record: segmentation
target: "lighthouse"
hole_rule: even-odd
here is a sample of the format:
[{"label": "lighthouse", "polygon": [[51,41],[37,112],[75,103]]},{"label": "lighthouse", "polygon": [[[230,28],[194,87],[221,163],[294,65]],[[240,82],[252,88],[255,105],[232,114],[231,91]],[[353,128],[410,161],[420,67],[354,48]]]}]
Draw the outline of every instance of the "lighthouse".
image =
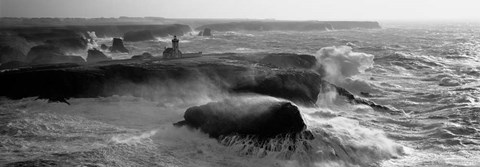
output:
[{"label": "lighthouse", "polygon": [[166,48],[164,52],[163,53],[163,57],[168,59],[173,58],[180,58],[182,57],[182,53],[179,49],[179,40],[175,35],[174,38],[172,40],[172,48]]},{"label": "lighthouse", "polygon": [[175,35],[174,38],[172,40],[172,47],[174,51],[175,52],[179,52],[179,41]]}]

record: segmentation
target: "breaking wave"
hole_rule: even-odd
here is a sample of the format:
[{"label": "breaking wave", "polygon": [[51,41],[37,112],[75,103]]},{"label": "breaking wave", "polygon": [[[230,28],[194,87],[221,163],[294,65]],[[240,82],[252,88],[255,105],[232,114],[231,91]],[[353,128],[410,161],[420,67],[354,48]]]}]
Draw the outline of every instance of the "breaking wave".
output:
[{"label": "breaking wave", "polygon": [[324,78],[328,81],[337,85],[358,93],[361,92],[369,92],[376,91],[374,86],[363,80],[354,78],[357,74],[362,74],[368,69],[373,67],[374,61],[374,55],[352,51],[352,47],[344,46],[337,47],[333,46],[334,47],[325,47],[319,50],[315,55],[319,63],[318,67],[324,69],[326,77]]}]

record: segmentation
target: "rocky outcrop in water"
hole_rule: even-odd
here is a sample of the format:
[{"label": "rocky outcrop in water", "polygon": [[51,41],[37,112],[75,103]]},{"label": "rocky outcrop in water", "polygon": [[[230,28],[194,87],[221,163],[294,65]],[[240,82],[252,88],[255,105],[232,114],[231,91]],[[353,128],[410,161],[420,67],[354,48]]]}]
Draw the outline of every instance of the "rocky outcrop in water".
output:
[{"label": "rocky outcrop in water", "polygon": [[[366,105],[371,107],[375,110],[377,111],[386,112],[390,114],[396,115],[400,115],[404,114],[404,112],[395,108],[392,107],[379,104],[367,99],[359,97],[355,95],[343,88],[330,84],[331,86],[335,87],[336,91],[337,91],[338,95],[345,97],[349,102],[356,104],[361,104]],[[365,95],[364,91],[360,94]]]},{"label": "rocky outcrop in water", "polygon": [[88,63],[94,63],[104,61],[112,60],[111,58],[107,56],[102,52],[96,49],[90,49],[92,50],[88,50],[88,52],[87,59],[86,59]]},{"label": "rocky outcrop in water", "polygon": [[211,29],[209,28],[205,28],[203,31],[199,32],[199,36],[212,36],[211,31]]},{"label": "rocky outcrop in water", "polygon": [[215,138],[231,135],[252,135],[260,137],[271,138],[279,135],[292,134],[297,134],[306,128],[306,126],[297,107],[288,102],[277,101],[261,99],[236,98],[234,99],[229,99],[219,102],[214,102],[199,106],[188,108],[184,115],[185,120],[175,124],[176,125],[186,125],[195,128],[197,128]]},{"label": "rocky outcrop in water", "polygon": [[155,38],[151,32],[150,30],[144,30],[140,31],[131,31],[127,32],[123,35],[123,39],[126,41],[136,42],[141,41],[154,40]]},{"label": "rocky outcrop in water", "polygon": [[108,46],[104,44],[101,44],[100,49],[103,50],[107,50],[108,48]]},{"label": "rocky outcrop in water", "polygon": [[[251,63],[241,60],[227,61],[221,56],[207,57],[198,58],[194,61],[161,61],[121,64],[110,63],[95,65],[87,67],[70,66],[56,66],[21,70],[13,72],[0,73],[0,79],[4,86],[0,87],[0,96],[6,96],[12,98],[18,98],[38,96],[48,99],[67,99],[73,97],[93,97],[117,95],[126,95],[141,96],[147,98],[155,98],[155,96],[141,91],[146,88],[156,90],[163,86],[162,82],[176,82],[181,83],[192,82],[201,78],[226,91],[234,93],[257,93],[287,99],[299,104],[311,105],[315,103],[323,81],[320,75],[311,71],[282,69],[276,70],[260,65],[252,68]],[[126,90],[125,85],[130,85]],[[138,85],[139,89],[134,88]]]},{"label": "rocky outcrop in water", "polygon": [[54,46],[48,45],[42,45],[38,46],[32,47],[26,57],[26,62],[27,62],[32,65],[47,64],[69,63],[83,64],[85,62],[83,58],[79,56],[68,56],[59,48]]},{"label": "rocky outcrop in water", "polygon": [[[296,72],[278,73],[270,75],[262,75],[254,76],[253,80],[240,81],[233,90],[237,92],[253,92],[266,95],[288,99],[298,104],[310,106],[315,104],[319,92],[323,81],[319,75],[312,72],[306,72],[298,71]],[[251,82],[253,83],[244,83],[247,81]]]},{"label": "rocky outcrop in water", "polygon": [[337,29],[350,29],[357,28],[372,29],[381,28],[378,22],[374,22],[336,21],[269,21],[248,21],[244,22],[237,22],[223,23],[204,25],[195,29],[200,31],[208,27],[215,31],[321,31]]},{"label": "rocky outcrop in water", "polygon": [[[326,92],[328,87],[335,87],[339,95],[344,97],[352,103],[363,104],[370,106],[376,110],[383,111],[394,114],[403,113],[394,108],[386,106],[358,97],[344,89],[324,81],[321,73],[307,69],[297,68],[281,68],[273,70],[269,67],[261,64],[255,66],[251,66],[254,62],[244,60],[233,55],[226,54],[222,56],[217,56],[197,58],[193,61],[158,61],[134,62],[123,64],[108,63],[86,67],[79,67],[75,65],[53,65],[0,73],[0,79],[3,85],[0,89],[0,95],[12,98],[20,98],[36,96],[54,101],[59,101],[73,97],[80,98],[119,95],[131,95],[154,99],[156,95],[140,91],[147,88],[152,90],[163,89],[161,83],[168,81],[181,83],[190,82],[202,78],[223,90],[233,93],[254,93],[286,99],[300,105],[311,106],[315,105],[319,93]],[[124,89],[127,84],[128,89]],[[134,87],[138,85],[138,90]]]},{"label": "rocky outcrop in water", "polygon": [[118,38],[113,38],[112,44],[113,45],[109,48],[111,52],[116,52],[127,53],[129,52],[128,49],[126,49],[123,43],[122,39]]}]

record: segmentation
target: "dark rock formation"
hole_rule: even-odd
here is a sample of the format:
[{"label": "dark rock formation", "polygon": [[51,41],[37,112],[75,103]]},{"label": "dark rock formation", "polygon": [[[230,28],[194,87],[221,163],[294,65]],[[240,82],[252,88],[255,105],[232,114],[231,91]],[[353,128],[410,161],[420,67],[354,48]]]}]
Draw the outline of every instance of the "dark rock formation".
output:
[{"label": "dark rock formation", "polygon": [[127,53],[129,52],[124,46],[122,39],[118,38],[113,38],[112,44],[113,45],[109,48],[111,52],[116,52]]},{"label": "dark rock formation", "polygon": [[212,36],[211,31],[211,29],[210,28],[206,28],[198,34],[200,35],[198,36]]},{"label": "dark rock formation", "polygon": [[20,51],[15,48],[8,46],[0,46],[0,64],[1,64],[13,61],[25,61],[26,56]]},{"label": "dark rock formation", "polygon": [[103,50],[107,50],[108,48],[108,46],[104,44],[101,44],[100,49]]},{"label": "dark rock formation", "polygon": [[153,35],[150,30],[143,30],[141,31],[130,31],[124,34],[123,39],[126,41],[136,42],[141,41],[153,40],[155,39]]},{"label": "dark rock formation", "polygon": [[322,31],[336,29],[343,29],[364,28],[368,29],[377,28],[381,28],[377,22],[365,22],[343,21],[272,21],[268,22],[260,21],[248,21],[244,22],[237,22],[223,23],[204,25],[195,29],[200,31],[208,27],[215,31]]},{"label": "dark rock formation", "polygon": [[[59,66],[27,69],[0,73],[0,79],[3,85],[0,89],[0,95],[12,98],[20,98],[38,96],[48,99],[67,99],[73,97],[93,97],[119,95],[126,95],[141,96],[145,98],[156,98],[155,94],[147,94],[141,90],[147,88],[155,90],[162,86],[163,81],[183,83],[202,78],[224,90],[234,93],[252,92],[291,100],[297,104],[312,105],[316,102],[318,93],[324,82],[316,72],[304,70],[280,69],[276,70],[260,65],[252,69],[251,63],[239,60],[232,64],[219,56],[214,57],[203,57],[194,61],[181,61],[176,64],[168,64],[172,61],[131,63],[127,64],[101,64],[87,67],[67,66],[57,67]],[[134,85],[141,85],[142,89],[137,89],[131,86],[126,90],[124,86],[129,83],[134,83]]]},{"label": "dark rock formation", "polygon": [[310,55],[301,55],[285,53],[273,53],[266,56],[262,59],[261,58],[260,63],[271,65],[281,68],[297,68],[310,69],[314,67],[317,63],[317,59],[314,56]]},{"label": "dark rock formation", "polygon": [[107,56],[103,53],[100,51],[96,49],[90,49],[92,50],[88,50],[88,54],[87,59],[86,59],[88,63],[94,63],[98,62],[111,60],[111,58]]},{"label": "dark rock formation", "polygon": [[76,56],[67,56],[60,48],[50,45],[42,45],[38,46],[32,47],[26,57],[26,62],[27,62],[33,65],[46,64],[70,63],[82,64],[86,62],[84,60],[82,57]]},{"label": "dark rock formation", "polygon": [[139,55],[135,55],[130,58],[132,59],[146,59],[153,58],[153,57],[150,53],[146,52],[142,53],[144,54]]},{"label": "dark rock formation", "polygon": [[[399,115],[403,112],[394,108],[382,105],[356,96],[344,89],[323,81],[321,75],[310,70],[291,68],[281,68],[274,70],[266,66],[260,65],[252,67],[252,63],[236,58],[235,54],[222,56],[206,57],[192,61],[181,61],[170,65],[168,61],[157,63],[148,61],[139,63],[119,64],[101,64],[83,68],[73,64],[59,64],[47,66],[28,68],[0,73],[0,80],[3,84],[0,88],[0,95],[15,99],[36,96],[53,101],[61,101],[73,97],[82,98],[117,95],[127,95],[140,96],[146,98],[156,98],[155,94],[147,94],[140,90],[147,88],[156,91],[163,81],[183,83],[190,82],[199,78],[204,78],[219,88],[232,93],[254,93],[287,99],[298,104],[309,106],[315,105],[319,93],[328,91],[328,87],[335,87],[339,95],[344,97],[352,103],[363,104],[370,106],[376,110]],[[33,49],[32,54],[43,55],[41,46]],[[129,89],[125,90],[125,83],[134,83],[133,85],[141,85],[141,89],[137,89],[128,84]],[[46,53],[59,54],[47,49]],[[225,58],[236,63],[226,63]],[[16,66],[26,65],[19,62]],[[56,57],[70,57],[68,56],[52,56]]]},{"label": "dark rock formation", "polygon": [[400,115],[404,114],[404,112],[389,106],[387,106],[381,105],[367,99],[355,96],[355,95],[343,88],[330,84],[336,88],[338,95],[345,97],[349,102],[356,104],[361,104],[366,105],[371,107],[375,110],[377,111],[386,112],[395,115]]},{"label": "dark rock formation", "polygon": [[268,100],[259,98],[254,100],[250,99],[235,98],[233,99],[229,99],[219,102],[214,102],[199,106],[188,108],[184,115],[185,120],[176,124],[177,125],[187,125],[191,127],[197,128],[215,138],[231,135],[252,135],[264,138],[271,138],[278,135],[291,134],[297,134],[306,128],[306,126],[297,107],[288,102],[281,102],[272,100]]},{"label": "dark rock formation", "polygon": [[283,73],[283,72],[270,75],[259,75],[255,76],[253,83],[245,83],[247,80],[240,81],[233,89],[234,91],[239,92],[253,92],[266,95],[288,99],[298,104],[306,105],[310,106],[315,104],[319,92],[322,85],[323,81],[319,75],[312,72],[308,72],[300,71],[295,72],[291,72]]}]

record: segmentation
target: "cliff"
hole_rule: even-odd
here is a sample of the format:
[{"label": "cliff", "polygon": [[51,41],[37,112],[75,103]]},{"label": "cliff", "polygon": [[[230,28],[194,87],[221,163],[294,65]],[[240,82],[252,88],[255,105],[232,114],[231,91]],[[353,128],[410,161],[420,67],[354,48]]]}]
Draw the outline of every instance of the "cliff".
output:
[{"label": "cliff", "polygon": [[[288,99],[298,104],[311,105],[315,103],[320,89],[319,84],[323,83],[320,75],[310,71],[289,69],[273,70],[269,67],[260,65],[252,67],[252,62],[235,59],[227,60],[225,56],[218,57],[205,56],[195,58],[163,61],[154,60],[145,62],[131,61],[114,61],[87,66],[67,65],[58,65],[46,67],[30,68],[4,72],[0,72],[0,80],[2,80],[2,87],[0,87],[0,95],[16,99],[20,98],[36,96],[54,101],[61,101],[69,98],[94,97],[118,95],[126,95],[141,96],[148,99],[157,96],[151,93],[170,82],[181,83],[189,83],[201,80],[207,82],[202,84],[211,84],[216,86],[215,90],[221,90],[234,93],[255,93]],[[147,92],[141,90],[152,90]]]},{"label": "cliff", "polygon": [[378,22],[342,21],[269,21],[248,21],[244,22],[234,22],[226,23],[210,24],[201,26],[195,29],[200,31],[206,28],[209,28],[215,31],[320,31],[331,30],[350,29],[359,28],[368,29],[372,29],[381,28]]},{"label": "cliff", "polygon": [[[309,56],[301,56],[297,59],[292,59],[293,55],[254,55],[252,59],[234,54],[217,54],[193,58],[161,61],[154,59],[145,61],[136,59],[128,60],[116,60],[85,66],[73,64],[63,64],[36,66],[15,70],[0,72],[0,79],[2,83],[0,90],[0,96],[16,99],[28,97],[36,97],[53,101],[66,102],[66,99],[73,98],[105,97],[115,95],[128,95],[152,99],[162,96],[169,96],[168,91],[158,94],[159,90],[176,90],[179,83],[191,83],[195,85],[215,86],[211,89],[236,94],[253,93],[286,99],[299,105],[311,106],[315,105],[319,93],[329,91],[328,87],[333,85],[321,79],[323,74],[306,68],[311,62]],[[394,109],[380,105],[366,99],[358,97],[344,89],[335,86],[340,96],[346,97],[349,102],[360,104],[364,104],[382,112],[401,113]],[[288,60],[300,60],[300,66],[297,62]],[[271,66],[278,62],[279,67]],[[187,94],[197,92],[181,92]],[[272,62],[273,58],[280,59]]]}]

